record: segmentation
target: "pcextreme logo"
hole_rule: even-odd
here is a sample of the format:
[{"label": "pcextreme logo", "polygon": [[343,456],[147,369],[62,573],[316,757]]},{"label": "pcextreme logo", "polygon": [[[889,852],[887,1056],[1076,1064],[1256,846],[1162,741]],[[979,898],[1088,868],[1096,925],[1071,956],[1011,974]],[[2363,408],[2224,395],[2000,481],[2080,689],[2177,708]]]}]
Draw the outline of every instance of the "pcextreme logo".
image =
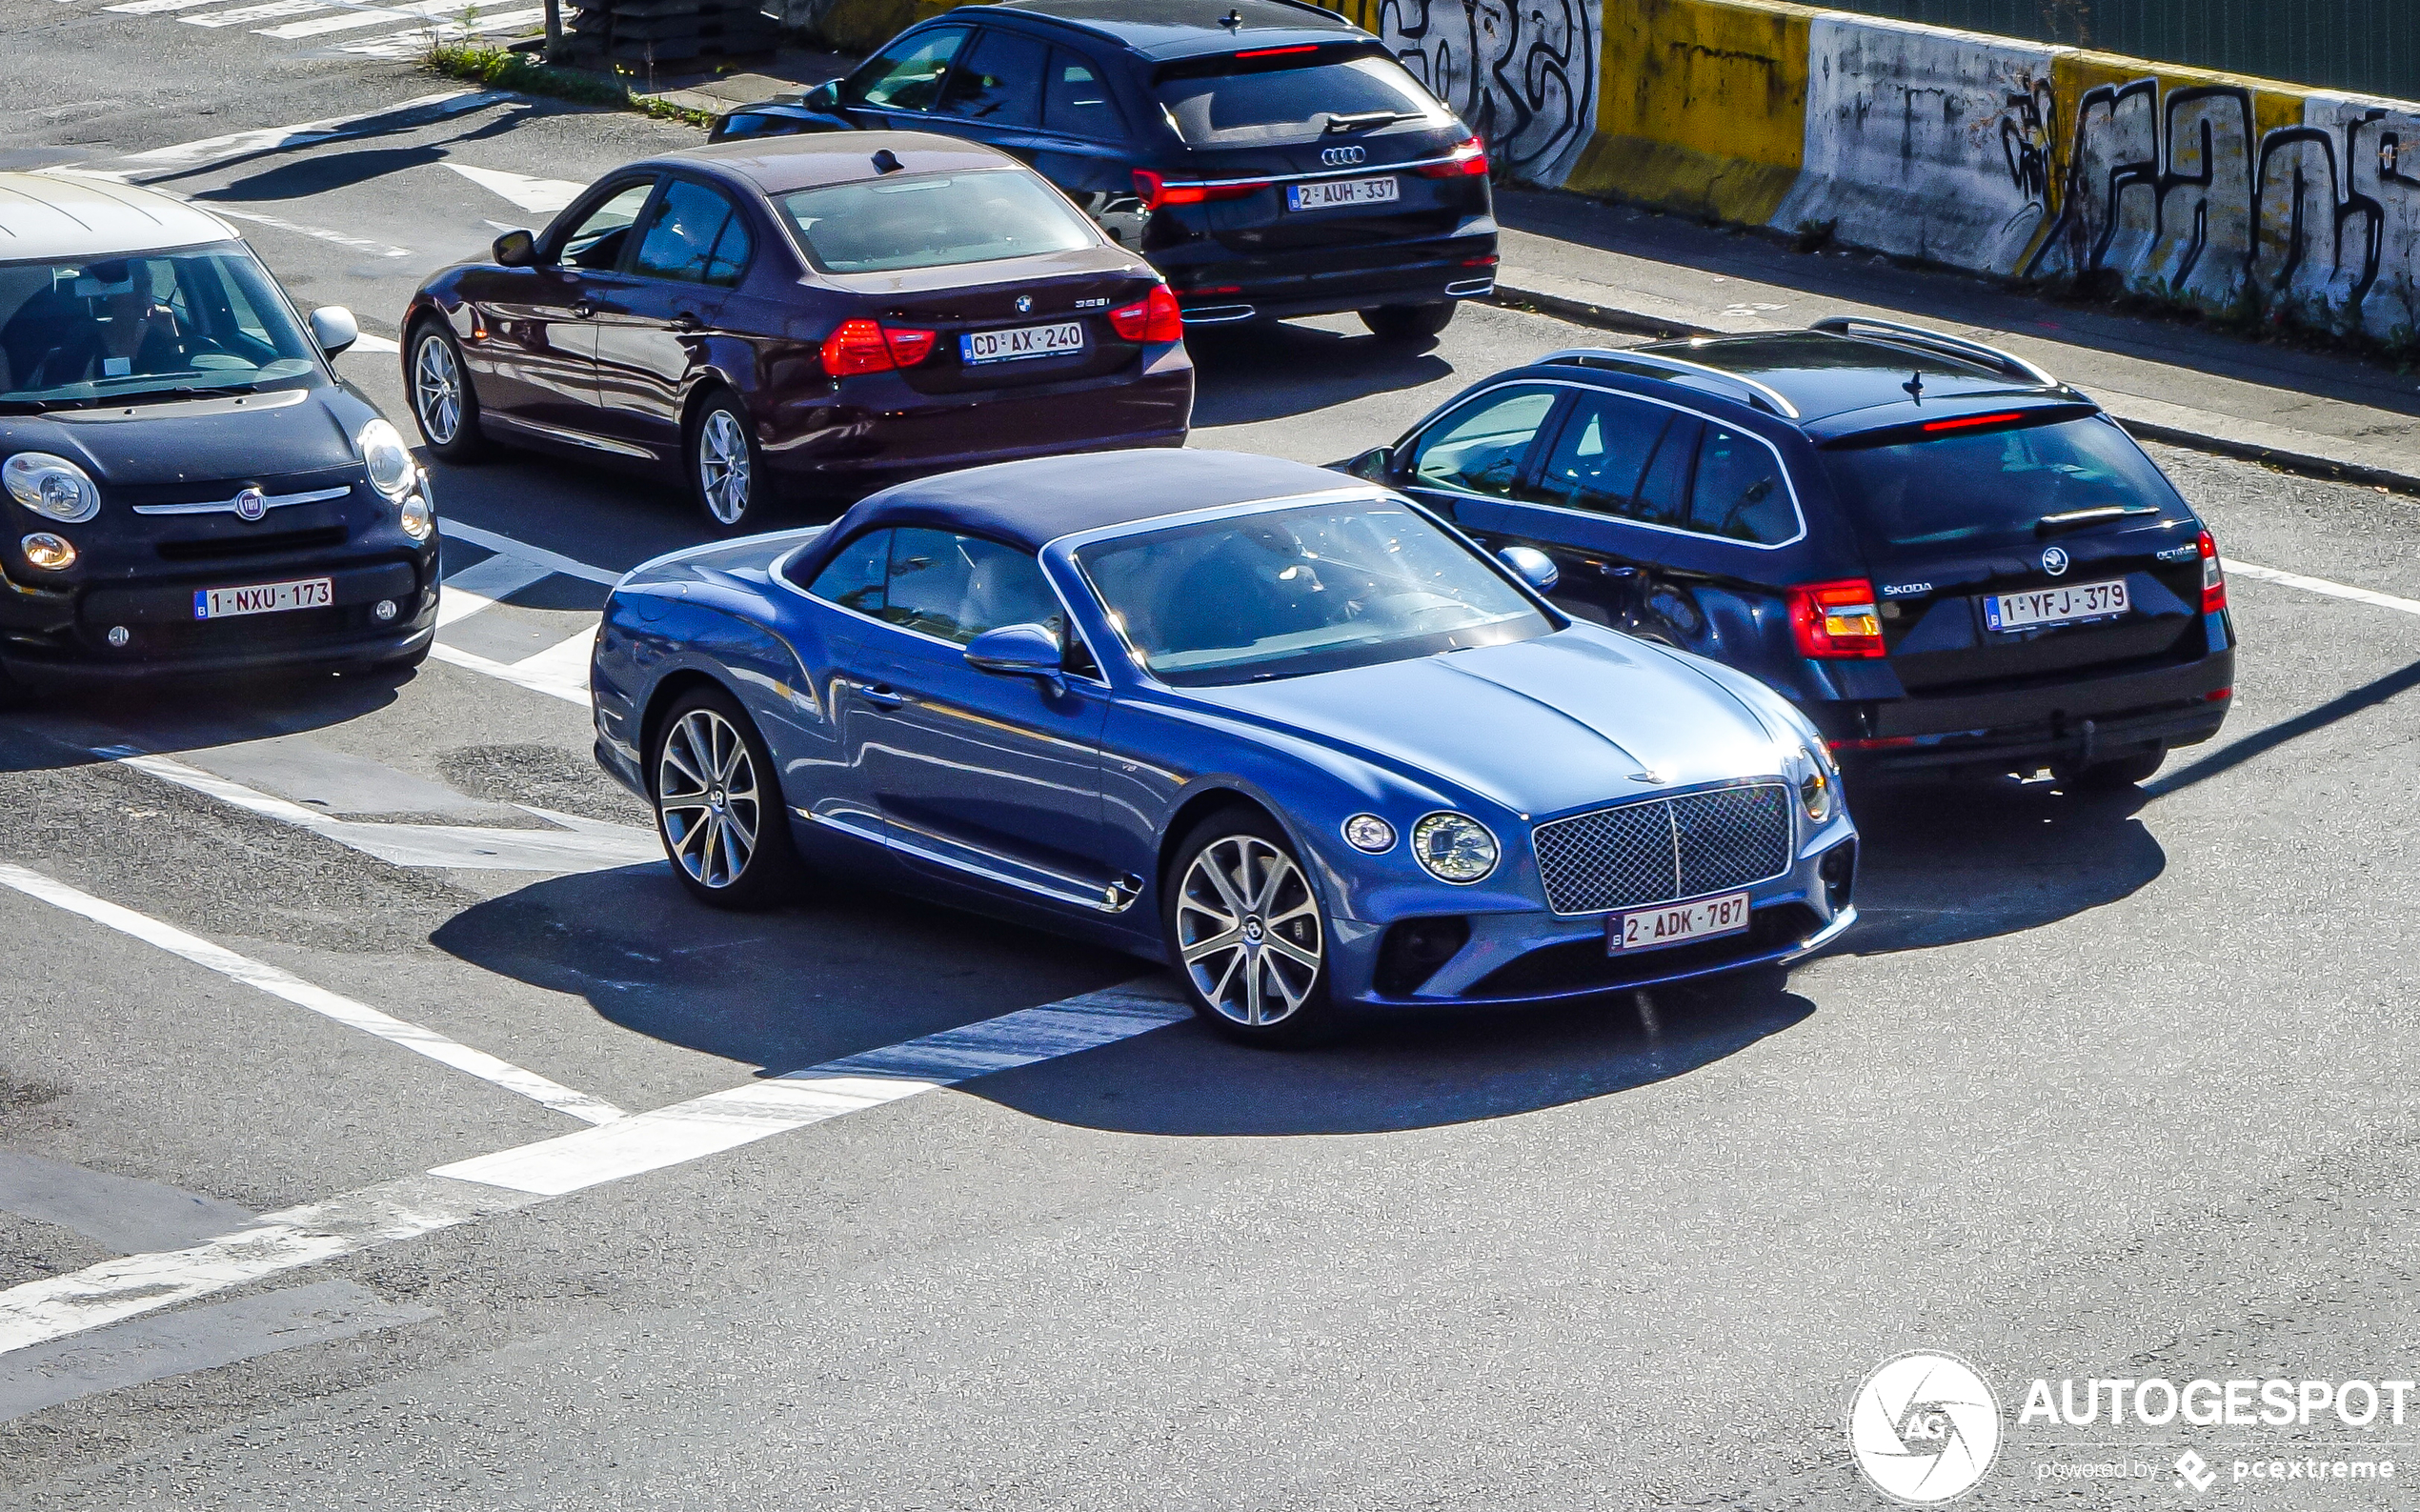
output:
[{"label": "pcextreme logo", "polygon": [[1914,1350],[1884,1361],[1858,1387],[1849,1409],[1846,1433],[1859,1468],[1872,1486],[1892,1500],[1908,1505],[1930,1506],[1949,1502],[1974,1487],[1987,1474],[1999,1448],[2002,1426],[1996,1397],[1978,1372],[1963,1359],[1945,1353]]}]

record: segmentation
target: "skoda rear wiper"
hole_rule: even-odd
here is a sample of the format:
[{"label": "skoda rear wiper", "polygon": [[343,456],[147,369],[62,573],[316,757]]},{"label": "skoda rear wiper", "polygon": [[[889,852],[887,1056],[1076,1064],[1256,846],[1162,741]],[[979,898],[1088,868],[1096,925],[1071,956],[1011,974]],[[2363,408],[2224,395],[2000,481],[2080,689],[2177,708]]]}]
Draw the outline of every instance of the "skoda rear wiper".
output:
[{"label": "skoda rear wiper", "polygon": [[1358,113],[1329,113],[1324,131],[1328,134],[1339,134],[1377,129],[1412,117],[1408,113],[1386,111],[1377,111]]},{"label": "skoda rear wiper", "polygon": [[2161,507],[2150,505],[2107,505],[2047,514],[2037,519],[2034,528],[2037,534],[2047,534],[2127,517],[2160,514]]}]

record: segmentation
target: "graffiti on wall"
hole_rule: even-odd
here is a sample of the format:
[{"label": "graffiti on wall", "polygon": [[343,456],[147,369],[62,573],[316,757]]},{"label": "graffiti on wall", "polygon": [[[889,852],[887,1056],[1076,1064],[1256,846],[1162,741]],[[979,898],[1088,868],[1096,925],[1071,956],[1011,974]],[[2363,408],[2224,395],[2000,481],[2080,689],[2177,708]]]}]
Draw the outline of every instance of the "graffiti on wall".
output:
[{"label": "graffiti on wall", "polygon": [[1378,0],[1368,23],[1417,77],[1487,141],[1491,156],[1520,178],[1551,186],[1562,182],[1595,130],[1601,56],[1602,0]]}]

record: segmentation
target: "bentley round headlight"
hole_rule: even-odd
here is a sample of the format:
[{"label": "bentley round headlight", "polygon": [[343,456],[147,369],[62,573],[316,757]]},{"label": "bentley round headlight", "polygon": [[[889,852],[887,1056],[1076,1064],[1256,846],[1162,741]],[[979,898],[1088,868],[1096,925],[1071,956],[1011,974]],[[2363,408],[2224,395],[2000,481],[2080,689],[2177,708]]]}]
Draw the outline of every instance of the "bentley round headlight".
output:
[{"label": "bentley round headlight", "polygon": [[17,502],[35,513],[65,523],[80,523],[93,518],[100,509],[100,495],[92,480],[75,462],[54,454],[29,451],[11,455],[0,467],[0,481]]},{"label": "bentley round headlight", "polygon": [[403,500],[398,510],[399,522],[406,534],[416,541],[426,541],[434,531],[434,514],[427,499],[419,494],[414,494]]},{"label": "bentley round headlight", "polygon": [[1441,879],[1459,884],[1476,883],[1491,873],[1500,857],[1496,839],[1484,826],[1467,816],[1442,811],[1421,818],[1412,832],[1412,851],[1422,867]]},{"label": "bentley round headlight", "polygon": [[1801,803],[1808,819],[1819,826],[1831,817],[1837,804],[1836,786],[1820,763],[1810,762],[1810,769],[1798,785]]},{"label": "bentley round headlight", "polygon": [[1343,837],[1358,850],[1371,854],[1382,854],[1394,846],[1397,837],[1391,824],[1375,815],[1362,814],[1347,818],[1342,827]]},{"label": "bentley round headlight", "polygon": [[413,460],[400,434],[392,424],[382,418],[373,418],[363,427],[356,439],[372,485],[390,499],[400,499],[413,481],[415,471]]}]

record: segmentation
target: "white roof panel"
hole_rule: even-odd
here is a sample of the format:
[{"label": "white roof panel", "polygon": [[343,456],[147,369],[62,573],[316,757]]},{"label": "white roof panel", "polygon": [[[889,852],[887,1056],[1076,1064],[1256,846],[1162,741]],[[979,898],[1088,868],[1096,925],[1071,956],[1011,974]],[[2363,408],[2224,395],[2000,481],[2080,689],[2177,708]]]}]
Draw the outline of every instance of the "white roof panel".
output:
[{"label": "white roof panel", "polygon": [[153,192],[101,179],[29,172],[0,172],[0,260],[99,258],[180,248],[235,239],[237,234],[226,222],[193,206]]}]

